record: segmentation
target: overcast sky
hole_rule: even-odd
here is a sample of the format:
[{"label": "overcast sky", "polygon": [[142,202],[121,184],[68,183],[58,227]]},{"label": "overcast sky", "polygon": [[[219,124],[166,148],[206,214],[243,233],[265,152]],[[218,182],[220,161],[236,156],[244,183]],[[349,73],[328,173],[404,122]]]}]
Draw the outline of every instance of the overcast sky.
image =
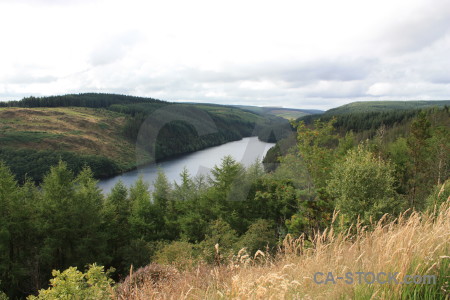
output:
[{"label": "overcast sky", "polygon": [[450,99],[450,0],[388,0],[366,1],[357,0],[235,1],[164,0],[159,1],[31,0],[3,1],[0,6],[0,100],[20,99],[25,96],[36,96],[88,92],[117,93],[157,98],[170,101],[187,101],[326,109],[359,100],[375,100]]}]

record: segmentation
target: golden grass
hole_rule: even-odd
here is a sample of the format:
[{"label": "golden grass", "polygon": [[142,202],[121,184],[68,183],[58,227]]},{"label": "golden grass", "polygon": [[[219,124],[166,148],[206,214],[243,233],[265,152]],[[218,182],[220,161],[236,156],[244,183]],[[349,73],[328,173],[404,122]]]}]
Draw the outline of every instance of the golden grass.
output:
[{"label": "golden grass", "polygon": [[[145,272],[139,270],[131,275],[137,274],[138,280],[128,280],[120,285],[116,297],[118,299],[409,299],[411,293],[417,293],[416,299],[435,299],[437,291],[441,291],[443,299],[450,297],[448,285],[450,274],[448,267],[450,248],[450,201],[446,202],[437,211],[428,213],[406,212],[391,222],[380,220],[371,231],[359,225],[355,226],[357,234],[350,234],[353,230],[338,233],[332,228],[318,234],[311,248],[305,247],[303,238],[294,239],[288,235],[274,258],[260,251],[253,257],[249,257],[244,250],[232,258],[229,264],[218,266],[198,265],[189,270],[179,271],[156,265],[150,265]],[[347,272],[360,272],[399,272],[398,276],[400,280],[407,274],[438,275],[438,283],[425,291],[418,285],[377,284],[355,283],[350,285],[338,280],[336,284],[317,284],[312,280],[315,272],[332,272],[336,276],[343,276]]]}]

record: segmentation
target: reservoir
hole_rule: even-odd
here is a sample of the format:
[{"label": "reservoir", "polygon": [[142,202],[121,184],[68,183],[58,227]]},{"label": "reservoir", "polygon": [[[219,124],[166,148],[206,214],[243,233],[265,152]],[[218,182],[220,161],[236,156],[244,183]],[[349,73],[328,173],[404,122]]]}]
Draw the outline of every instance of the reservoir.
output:
[{"label": "reservoir", "polygon": [[165,160],[159,163],[142,166],[135,170],[124,173],[111,178],[99,181],[98,186],[105,194],[109,193],[113,186],[120,180],[128,187],[134,184],[140,175],[143,175],[144,180],[152,185],[157,176],[159,167],[162,169],[171,183],[180,181],[180,174],[185,166],[192,178],[199,174],[208,175],[211,169],[216,165],[220,165],[222,158],[227,155],[231,156],[246,167],[254,163],[257,159],[262,160],[269,149],[275,145],[274,143],[261,142],[257,137],[248,137],[241,140],[227,143],[219,146],[212,147],[192,153],[178,156],[174,158]]}]

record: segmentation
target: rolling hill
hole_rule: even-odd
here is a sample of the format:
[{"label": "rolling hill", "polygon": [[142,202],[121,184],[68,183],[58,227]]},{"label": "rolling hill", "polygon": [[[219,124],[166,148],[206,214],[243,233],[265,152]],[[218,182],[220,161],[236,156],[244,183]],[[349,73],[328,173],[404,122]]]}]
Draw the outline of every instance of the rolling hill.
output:
[{"label": "rolling hill", "polygon": [[391,126],[403,124],[407,122],[417,115],[422,110],[429,110],[445,108],[447,111],[450,106],[450,100],[443,100],[441,101],[378,101],[356,102],[351,103],[328,110],[322,114],[318,115],[310,115],[298,118],[297,121],[302,121],[309,125],[318,119],[329,120],[336,117],[336,127],[340,128],[342,132],[351,131],[358,132],[367,131],[367,138],[375,133],[376,129],[383,125],[390,127]]},{"label": "rolling hill", "polygon": [[413,110],[434,107],[450,106],[450,100],[430,101],[374,101],[354,102],[334,108],[327,110],[323,115],[335,115],[353,113],[380,112],[383,112],[395,110]]}]

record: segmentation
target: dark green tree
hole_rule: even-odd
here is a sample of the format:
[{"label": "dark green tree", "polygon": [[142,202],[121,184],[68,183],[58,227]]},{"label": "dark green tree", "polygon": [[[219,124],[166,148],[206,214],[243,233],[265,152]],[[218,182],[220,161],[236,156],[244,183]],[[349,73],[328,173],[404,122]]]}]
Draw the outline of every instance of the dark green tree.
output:
[{"label": "dark green tree", "polygon": [[123,274],[128,271],[131,263],[130,261],[125,259],[128,245],[130,245],[131,235],[131,227],[129,222],[131,213],[131,204],[128,198],[128,190],[120,180],[113,188],[106,199],[103,211],[103,229],[107,235],[107,245],[108,253],[111,257],[110,264],[116,268],[119,273]]},{"label": "dark green tree", "polygon": [[396,201],[396,195],[394,187],[395,179],[393,174],[394,169],[391,163],[382,160],[376,157],[361,144],[356,150],[351,150],[345,158],[341,161],[336,162],[333,168],[330,181],[328,182],[327,191],[329,194],[336,198],[336,208],[346,217],[346,221],[350,223],[356,223],[358,216],[365,224],[369,223],[370,219],[377,220],[385,213],[397,213],[399,207]]},{"label": "dark green tree", "polygon": [[407,143],[409,148],[410,156],[412,160],[412,173],[409,182],[410,190],[409,195],[410,207],[414,207],[419,209],[423,208],[425,199],[433,183],[429,170],[430,150],[429,140],[431,137],[431,124],[425,112],[421,111],[411,124],[410,133],[407,139]]}]

